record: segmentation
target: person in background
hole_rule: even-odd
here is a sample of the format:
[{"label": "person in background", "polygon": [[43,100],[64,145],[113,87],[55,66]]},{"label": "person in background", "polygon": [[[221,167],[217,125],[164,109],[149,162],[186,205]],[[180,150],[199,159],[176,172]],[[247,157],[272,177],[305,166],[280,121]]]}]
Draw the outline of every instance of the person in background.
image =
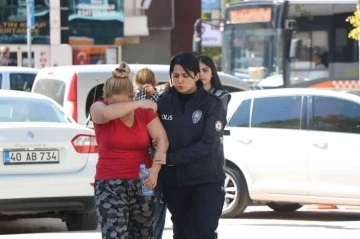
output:
[{"label": "person in background", "polygon": [[[135,87],[135,100],[142,100],[149,99],[156,103],[158,102],[160,96],[163,92],[155,88],[157,83],[154,72],[148,68],[143,68],[136,73],[134,77],[133,83]],[[162,188],[161,182],[158,181],[155,191],[157,200],[156,201],[155,217],[153,226],[154,234],[154,239],[161,239],[165,225],[166,217],[166,213],[167,209],[166,204],[163,199]],[[154,154],[153,150],[149,151],[152,155]]]},{"label": "person in background", "polygon": [[148,68],[143,68],[136,73],[134,77],[133,83],[135,87],[135,100],[139,100],[150,99],[155,102],[158,102],[160,95],[164,92],[159,90],[156,87],[157,82],[156,79],[154,72],[152,71]]},{"label": "person in background", "polygon": [[221,138],[226,119],[225,111],[220,98],[204,89],[203,82],[199,80],[200,74],[199,63],[195,55],[191,53],[179,53],[172,60],[170,66],[170,77],[174,86],[170,88],[168,92],[161,97],[158,103],[158,112],[169,139],[169,149],[167,153],[155,152],[153,163],[162,163],[163,167],[160,172],[160,180],[163,186],[164,199],[172,216],[174,239],[218,238],[216,231],[221,214],[225,197],[224,181],[225,177],[223,169],[225,162]]},{"label": "person in background", "polygon": [[229,103],[231,99],[231,95],[226,91],[221,83],[220,78],[219,78],[215,64],[213,61],[210,57],[203,55],[201,55],[197,57],[199,61],[200,73],[200,80],[203,82],[205,90],[206,90],[216,95],[221,98],[225,110],[227,113],[227,108]]},{"label": "person in background", "polygon": [[0,48],[0,66],[17,66],[17,62],[14,60],[10,58],[10,51],[9,47],[6,47],[4,46]]},{"label": "person in background", "polygon": [[139,180],[139,168],[141,164],[145,164],[151,174],[145,181],[145,185],[152,188],[156,187],[159,172],[161,168],[160,164],[152,163],[149,152],[150,137],[159,141],[155,152],[165,154],[168,147],[168,141],[166,133],[156,112],[158,105],[150,100],[133,101],[134,95],[134,86],[129,78],[130,70],[126,63],[122,63],[115,70],[110,78],[105,82],[103,90],[103,100],[94,102],[89,110],[94,124],[95,134],[99,149],[99,159],[96,166],[95,185],[95,197],[96,209],[100,224],[103,239],[118,238],[153,238],[153,225],[156,200],[156,196],[144,196],[141,191],[141,184]]}]

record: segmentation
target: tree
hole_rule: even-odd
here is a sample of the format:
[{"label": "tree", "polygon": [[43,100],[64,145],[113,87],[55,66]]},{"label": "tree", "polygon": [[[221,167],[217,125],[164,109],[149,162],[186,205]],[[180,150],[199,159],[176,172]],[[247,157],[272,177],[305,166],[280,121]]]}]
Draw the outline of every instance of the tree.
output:
[{"label": "tree", "polygon": [[349,16],[346,20],[348,22],[353,26],[353,29],[349,32],[348,37],[355,40],[360,40],[360,7],[359,9],[360,4],[360,0],[358,0],[358,6],[357,4],[356,9],[353,14],[354,15]]}]

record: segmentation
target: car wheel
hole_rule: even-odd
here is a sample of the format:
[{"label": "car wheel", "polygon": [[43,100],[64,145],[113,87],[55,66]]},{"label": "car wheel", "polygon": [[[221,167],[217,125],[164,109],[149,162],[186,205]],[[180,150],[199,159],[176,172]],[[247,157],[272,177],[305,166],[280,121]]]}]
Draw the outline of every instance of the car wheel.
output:
[{"label": "car wheel", "polygon": [[238,216],[243,213],[243,212],[247,207],[250,201],[249,193],[248,190],[245,178],[239,170],[237,170],[230,166],[226,166],[224,169],[226,175],[225,182],[225,190],[226,192],[224,205],[223,207],[222,218],[233,218]]},{"label": "car wheel", "polygon": [[271,203],[267,203],[268,208],[269,207],[276,212],[284,213],[288,213],[293,212],[301,208],[303,206],[299,204],[279,204],[272,202]]},{"label": "car wheel", "polygon": [[73,213],[68,216],[66,220],[66,225],[68,230],[71,231],[79,231],[96,230],[98,227],[98,220],[97,216],[95,212],[92,212],[88,213],[83,213],[81,214],[77,213]]}]

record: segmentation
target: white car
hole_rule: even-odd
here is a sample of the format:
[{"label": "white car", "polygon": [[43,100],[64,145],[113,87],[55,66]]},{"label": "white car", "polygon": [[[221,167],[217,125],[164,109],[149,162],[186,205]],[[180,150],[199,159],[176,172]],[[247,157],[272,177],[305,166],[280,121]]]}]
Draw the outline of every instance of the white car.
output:
[{"label": "white car", "polygon": [[351,205],[360,206],[360,96],[355,92],[338,92],[330,90],[310,89],[275,89],[234,93],[228,109],[228,124],[225,130],[224,149],[226,160],[226,201],[223,212],[223,217],[236,217],[246,209],[250,201],[264,203],[277,212],[292,212],[307,204]]},{"label": "white car", "polygon": [[94,131],[88,128],[78,125],[75,121],[65,114],[63,110],[56,102],[45,96],[38,94],[20,91],[0,90],[0,219],[8,219],[48,217],[60,218],[65,221],[68,229],[72,231],[79,230],[96,230],[98,223],[95,212],[93,183],[94,179],[98,148],[96,142]]},{"label": "white car", "polygon": [[4,66],[0,66],[0,89],[25,91],[30,92],[32,88],[35,78],[39,70],[34,68],[24,67]]},{"label": "white car", "polygon": [[[111,75],[111,73],[119,65],[104,64],[106,65],[77,65],[69,66],[47,67],[39,70],[32,88],[32,92],[42,94],[51,98],[61,105],[70,116],[77,122],[82,125],[87,124],[91,104],[96,100],[101,98],[103,93],[102,89],[105,82]],[[130,64],[131,73],[130,78],[132,79],[136,72],[145,67],[149,68],[155,73],[158,84],[169,83],[169,65],[143,64]],[[230,92],[251,90],[251,86],[247,83],[236,77],[219,71],[219,76],[225,89]],[[92,122],[90,122],[89,127],[92,127]]]}]

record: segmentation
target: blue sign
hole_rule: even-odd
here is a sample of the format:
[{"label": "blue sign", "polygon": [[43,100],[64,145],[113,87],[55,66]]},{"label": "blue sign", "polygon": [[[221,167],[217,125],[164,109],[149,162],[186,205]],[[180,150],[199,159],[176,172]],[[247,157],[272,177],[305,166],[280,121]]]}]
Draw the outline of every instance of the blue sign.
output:
[{"label": "blue sign", "polygon": [[210,11],[214,9],[221,9],[221,2],[223,1],[219,0],[201,0],[201,7],[202,11]]},{"label": "blue sign", "polygon": [[26,0],[27,6],[27,27],[31,29],[34,29],[35,27],[35,7],[34,0]]}]

